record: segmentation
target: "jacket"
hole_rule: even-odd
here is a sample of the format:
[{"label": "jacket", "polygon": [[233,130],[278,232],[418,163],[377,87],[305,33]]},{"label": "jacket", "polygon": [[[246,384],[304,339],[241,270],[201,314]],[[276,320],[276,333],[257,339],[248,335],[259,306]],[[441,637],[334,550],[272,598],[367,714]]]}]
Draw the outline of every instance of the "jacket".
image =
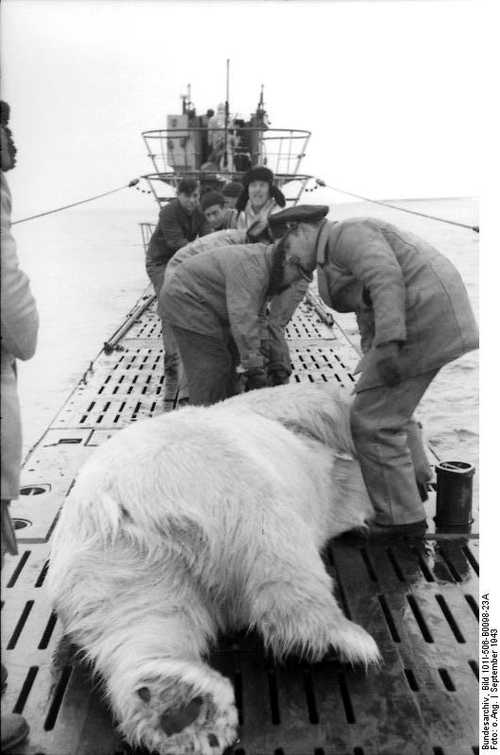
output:
[{"label": "jacket", "polygon": [[177,327],[214,337],[219,336],[229,328],[237,346],[243,370],[249,370],[264,367],[264,357],[261,350],[262,344],[267,337],[267,328],[265,311],[275,246],[257,243],[215,247],[188,259],[177,267],[173,275],[165,281],[161,294],[160,310],[171,324]]},{"label": "jacket", "polygon": [[478,329],[467,292],[460,275],[450,260],[422,239],[381,220],[369,218],[356,218],[336,223],[327,223],[320,229],[317,246],[318,284],[320,295],[328,305],[339,311],[354,311],[357,315],[364,355],[356,370],[363,373],[356,386],[356,392],[384,384],[376,366],[375,351],[377,345],[392,341],[400,342],[399,363],[403,380],[441,367],[479,346]]},{"label": "jacket", "polygon": [[201,209],[196,207],[190,215],[184,210],[179,200],[175,198],[160,210],[158,223],[151,237],[146,254],[146,269],[160,266],[164,267],[177,250],[194,240],[198,236],[202,236],[210,232],[210,227]]},{"label": "jacket", "polygon": [[35,300],[30,289],[29,279],[19,266],[15,241],[11,233],[11,195],[5,176],[1,172],[1,437],[1,500],[12,500],[18,498],[22,449],[21,421],[16,374],[16,359],[27,360],[35,354],[39,321]]},{"label": "jacket", "polygon": [[196,255],[218,246],[227,246],[237,244],[244,244],[246,237],[246,230],[227,229],[214,232],[197,239],[178,250],[173,256],[168,263],[165,272],[165,280],[171,277],[179,264]]},{"label": "jacket", "polygon": [[222,224],[217,230],[237,229],[238,225],[238,221],[239,213],[236,209],[228,207],[224,209],[224,215]]}]

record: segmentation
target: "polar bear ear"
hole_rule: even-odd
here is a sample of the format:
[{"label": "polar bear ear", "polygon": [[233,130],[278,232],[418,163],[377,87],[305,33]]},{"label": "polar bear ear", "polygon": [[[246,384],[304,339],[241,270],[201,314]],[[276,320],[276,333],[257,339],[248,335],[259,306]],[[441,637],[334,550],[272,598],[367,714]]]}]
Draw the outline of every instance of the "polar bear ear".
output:
[{"label": "polar bear ear", "polygon": [[136,690],[137,695],[141,698],[144,702],[149,703],[151,699],[151,693],[148,687],[144,686]]},{"label": "polar bear ear", "polygon": [[160,717],[160,725],[162,729],[167,735],[171,735],[180,732],[197,718],[203,703],[203,698],[198,696],[194,698],[184,707],[172,709],[167,709]]}]

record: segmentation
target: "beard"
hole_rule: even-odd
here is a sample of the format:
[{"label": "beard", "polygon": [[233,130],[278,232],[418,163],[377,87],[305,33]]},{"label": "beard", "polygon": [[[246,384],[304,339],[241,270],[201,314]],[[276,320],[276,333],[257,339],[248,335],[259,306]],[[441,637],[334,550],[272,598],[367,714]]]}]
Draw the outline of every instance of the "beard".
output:
[{"label": "beard", "polygon": [[274,296],[289,288],[290,284],[283,283],[284,275],[284,263],[286,251],[285,245],[284,243],[285,239],[281,239],[276,245],[274,250],[269,285],[267,293],[268,297]]}]

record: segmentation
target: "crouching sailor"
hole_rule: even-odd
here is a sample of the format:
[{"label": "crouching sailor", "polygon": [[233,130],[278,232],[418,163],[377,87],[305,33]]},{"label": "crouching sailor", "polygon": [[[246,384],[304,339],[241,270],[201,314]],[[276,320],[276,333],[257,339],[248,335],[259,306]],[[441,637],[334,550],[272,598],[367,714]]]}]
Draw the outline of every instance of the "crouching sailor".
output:
[{"label": "crouching sailor", "polygon": [[[364,480],[376,513],[369,537],[397,535],[421,536],[426,530],[425,512],[417,485],[414,465],[408,439],[413,413],[429,385],[444,365],[478,347],[478,329],[464,284],[459,273],[449,260],[425,241],[382,220],[367,218],[356,218],[337,222],[323,222],[319,232],[307,223],[301,223],[288,234],[288,253],[302,258],[309,267],[317,266],[319,292],[324,301],[339,312],[356,312],[364,355],[356,371],[362,373],[355,387],[356,396],[351,408],[351,429]],[[288,209],[273,215],[273,222],[286,221]]]},{"label": "crouching sailor", "polygon": [[[286,236],[276,244],[254,243],[214,246],[187,259],[177,266],[172,275],[166,275],[159,302],[163,317],[168,318],[178,345],[187,379],[191,404],[212,404],[237,393],[239,381],[237,370],[238,364],[246,377],[247,389],[265,387],[268,383],[264,345],[269,339],[266,315],[266,303],[296,282],[304,278],[311,279],[311,272],[303,268],[298,257],[288,255]],[[298,212],[298,219],[308,218],[311,229],[328,213],[328,207],[320,206],[312,210],[292,208],[289,212]]]}]

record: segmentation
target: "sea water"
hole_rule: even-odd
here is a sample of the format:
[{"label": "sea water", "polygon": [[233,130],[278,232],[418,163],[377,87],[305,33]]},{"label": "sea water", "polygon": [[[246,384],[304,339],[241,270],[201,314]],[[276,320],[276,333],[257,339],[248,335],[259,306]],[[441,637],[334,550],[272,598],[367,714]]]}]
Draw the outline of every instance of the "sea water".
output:
[{"label": "sea water", "polygon": [[[139,225],[143,221],[155,222],[158,211],[101,209],[96,205],[89,209],[73,209],[13,227],[22,269],[29,275],[40,314],[40,333],[36,355],[28,362],[19,364],[19,388],[23,420],[25,453],[37,441],[98,352],[148,285]],[[478,352],[474,352],[445,367],[429,388],[419,407],[418,416],[424,424],[426,438],[441,459],[466,461],[478,466]],[[478,279],[479,235],[470,230],[372,204],[335,204],[332,216],[338,219],[362,215],[383,218],[422,236],[450,258],[461,273],[470,296],[474,311],[478,314]],[[478,205],[473,199],[392,200],[401,207],[471,225],[478,224]],[[312,191],[301,198],[304,203],[320,203],[322,198]],[[341,321],[347,333],[355,337],[354,319]]]}]

